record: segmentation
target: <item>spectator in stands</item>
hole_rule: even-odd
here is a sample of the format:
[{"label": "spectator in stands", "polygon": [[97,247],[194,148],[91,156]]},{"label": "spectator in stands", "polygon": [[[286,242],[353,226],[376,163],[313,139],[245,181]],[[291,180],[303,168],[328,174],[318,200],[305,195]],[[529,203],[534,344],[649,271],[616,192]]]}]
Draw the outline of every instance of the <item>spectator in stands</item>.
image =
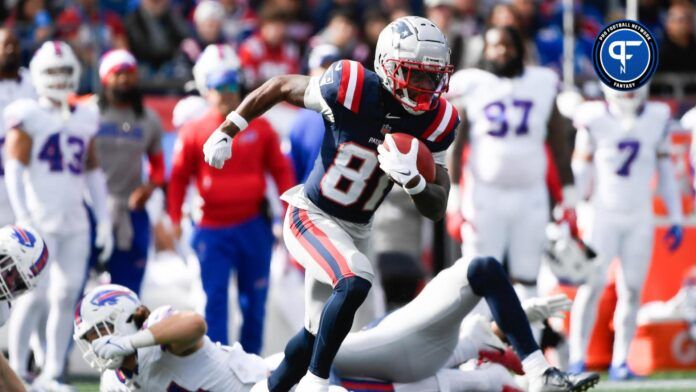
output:
[{"label": "spectator in stands", "polygon": [[389,22],[388,16],[378,8],[373,8],[366,13],[363,19],[363,34],[365,42],[370,52],[364,64],[367,69],[374,70],[374,60],[376,44],[380,33]]},{"label": "spectator in stands", "polygon": [[673,4],[668,10],[665,28],[665,36],[663,41],[660,46],[661,51],[660,56],[658,72],[673,72],[684,73],[688,72],[692,73],[696,71],[696,40],[694,36],[694,7],[689,1],[673,2]]},{"label": "spectator in stands", "polygon": [[45,0],[18,0],[15,4],[6,22],[5,26],[13,29],[19,40],[22,56],[22,64],[28,65],[33,54],[43,42],[49,39],[53,33],[53,13],[49,2]]},{"label": "spectator in stands", "polygon": [[463,38],[455,26],[455,10],[453,6],[453,0],[425,0],[426,12],[426,18],[434,22],[446,35],[451,51],[451,62],[456,70],[459,68],[461,61],[464,44]]},{"label": "spectator in stands", "polygon": [[[328,23],[332,12],[337,9],[348,9],[355,15],[363,15],[364,10],[363,7],[363,2],[356,0],[318,0],[314,15],[314,26],[317,31],[323,29]],[[383,8],[377,4],[375,5],[379,8]]]},{"label": "spectator in stands", "polygon": [[281,11],[286,15],[288,22],[286,33],[287,37],[298,45],[305,45],[309,39],[316,30],[314,25],[308,12],[307,1],[303,0],[271,0],[266,3]]},{"label": "spectator in stands", "polygon": [[247,0],[220,0],[220,4],[222,4],[225,10],[222,28],[223,34],[226,42],[237,44],[251,35],[257,24],[257,17],[255,12],[249,5]]},{"label": "spectator in stands", "polygon": [[267,6],[262,10],[259,32],[250,37],[241,44],[239,50],[239,55],[244,75],[244,83],[247,88],[253,89],[272,77],[279,75],[298,73],[300,56],[298,47],[287,39],[286,32],[288,20],[286,14],[280,9]]},{"label": "spectator in stands", "polygon": [[339,49],[341,58],[354,60],[365,64],[370,55],[370,49],[359,38],[359,28],[352,12],[348,9],[339,9],[332,12],[328,25],[324,29],[311,39],[311,46],[314,47],[324,44],[329,44]]},{"label": "spectator in stands", "polygon": [[[325,127],[323,118],[321,114],[315,111],[307,109],[300,109],[294,120],[289,132],[290,146],[290,156],[295,169],[295,173],[299,183],[304,183],[309,174],[314,167],[314,163],[318,155],[324,135]],[[327,44],[322,44],[315,47],[310,53],[308,63],[309,75],[313,77],[321,77],[326,69],[334,62],[341,59],[339,50],[334,46]]]},{"label": "spectator in stands", "polygon": [[[137,61],[127,50],[120,49],[109,52],[102,57],[99,68],[102,90],[98,98],[100,117],[99,131],[95,140],[99,160],[107,181],[109,210],[114,227],[115,247],[107,266],[112,283],[123,285],[138,293],[144,275],[151,235],[151,226],[145,206],[153,191],[164,184],[164,162],[161,144],[163,129],[158,115],[144,107],[141,92],[138,86]],[[148,181],[143,181],[142,156],[147,156],[149,163]]]},{"label": "spectator in stands", "polygon": [[236,271],[240,307],[243,315],[240,341],[246,352],[257,353],[261,351],[271,254],[274,238],[269,220],[265,216],[265,173],[270,174],[281,194],[295,183],[290,161],[281,153],[279,138],[266,120],[260,118],[251,122],[242,137],[234,141],[234,155],[220,171],[204,163],[202,150],[204,142],[224,119],[240,102],[239,69],[213,65],[235,63],[227,58],[234,55],[232,48],[215,46],[205,50],[196,65],[197,70],[201,62],[213,64],[205,76],[205,96],[211,108],[202,117],[184,125],[179,132],[168,191],[168,210],[175,232],[181,233],[181,209],[188,183],[193,179],[203,200],[201,221],[197,226],[191,243],[199,259],[203,287],[207,297],[205,313],[210,338],[223,344],[228,343],[228,289],[231,272]]},{"label": "spectator in stands", "polygon": [[138,8],[128,15],[125,20],[125,24],[129,45],[133,54],[138,60],[141,71],[145,71],[147,75],[161,70],[171,75],[175,71],[162,69],[164,65],[173,61],[180,53],[179,47],[181,43],[190,33],[182,17],[170,7],[170,0],[141,0]]},{"label": "spectator in stands", "polygon": [[195,63],[204,48],[211,44],[224,43],[224,36],[222,30],[222,25],[225,15],[224,7],[218,2],[214,0],[203,0],[196,6],[193,17],[195,33],[193,37],[185,39],[182,43],[182,49],[186,54],[192,65]]},{"label": "spectator in stands", "polygon": [[121,17],[114,12],[100,7],[98,0],[78,0],[75,4],[67,8],[60,13],[56,22],[56,37],[69,43],[80,60],[83,69],[78,94],[95,91],[99,81],[97,70],[99,56],[110,49],[119,48],[127,48],[127,39]]}]

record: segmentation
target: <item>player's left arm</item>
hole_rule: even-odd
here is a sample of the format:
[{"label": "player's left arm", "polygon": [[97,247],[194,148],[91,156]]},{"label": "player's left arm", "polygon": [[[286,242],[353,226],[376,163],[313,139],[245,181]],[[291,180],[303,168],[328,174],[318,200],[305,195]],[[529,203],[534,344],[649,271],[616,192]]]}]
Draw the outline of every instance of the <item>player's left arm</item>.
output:
[{"label": "player's left arm", "polygon": [[104,262],[108,260],[113,250],[113,245],[112,224],[107,204],[108,194],[106,180],[97,158],[96,145],[93,137],[89,142],[87,150],[87,156],[85,164],[85,182],[91,198],[93,210],[97,222],[95,244],[101,251],[99,255],[99,261]]},{"label": "player's left arm", "polygon": [[146,147],[146,151],[149,165],[148,170],[148,181],[137,187],[131,194],[129,198],[129,208],[133,210],[142,210],[155,189],[164,185],[165,179],[165,168],[164,157],[161,146],[162,126],[156,114],[150,112],[146,112],[147,119],[152,131]]},{"label": "player's left arm", "polygon": [[439,221],[445,217],[447,206],[447,200],[450,188],[450,179],[446,167],[439,165],[435,165],[436,169],[436,177],[434,182],[426,185],[422,192],[410,195],[419,212],[424,216],[433,221]]},{"label": "player's left arm", "polygon": [[667,207],[670,226],[664,238],[670,251],[675,251],[680,247],[683,239],[683,231],[682,227],[683,221],[683,215],[680,191],[676,179],[676,175],[669,151],[669,136],[666,130],[665,135],[657,151],[657,165],[659,177],[658,186],[659,192]]},{"label": "player's left arm", "polygon": [[561,185],[563,186],[563,205],[572,208],[577,203],[577,195],[575,190],[573,172],[571,168],[571,155],[569,150],[568,141],[564,130],[565,126],[563,118],[554,102],[552,106],[552,112],[549,119],[546,143],[551,152],[552,157],[560,178]]}]

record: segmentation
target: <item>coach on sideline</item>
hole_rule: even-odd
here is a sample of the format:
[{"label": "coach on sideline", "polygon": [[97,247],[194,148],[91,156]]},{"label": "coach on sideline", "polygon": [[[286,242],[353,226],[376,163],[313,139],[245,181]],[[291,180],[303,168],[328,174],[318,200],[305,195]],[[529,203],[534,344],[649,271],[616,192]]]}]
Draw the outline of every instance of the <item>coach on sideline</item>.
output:
[{"label": "coach on sideline", "polygon": [[[205,83],[202,93],[211,107],[203,116],[184,125],[178,136],[168,190],[168,211],[175,230],[180,233],[181,208],[189,180],[195,179],[197,190],[203,201],[202,217],[193,234],[192,246],[200,262],[202,284],[207,297],[205,316],[208,326],[208,336],[214,341],[228,344],[228,287],[231,271],[236,270],[240,307],[244,319],[239,340],[245,351],[258,354],[261,350],[272,245],[274,241],[270,222],[265,215],[265,173],[270,173],[281,195],[295,183],[290,161],[281,153],[279,139],[267,121],[260,119],[252,121],[242,136],[233,142],[234,157],[220,171],[205,163],[203,157],[203,144],[221,121],[240,104],[238,68],[228,64],[237,63],[236,56],[230,47],[225,45],[210,45],[198,61],[196,69],[202,69],[200,62],[207,62],[211,56],[220,56],[216,63],[226,66],[213,66],[203,75]],[[231,61],[227,57],[236,57]]]},{"label": "coach on sideline", "polygon": [[[145,205],[154,190],[164,183],[164,162],[161,145],[162,127],[158,115],[143,106],[142,94],[139,88],[136,58],[125,49],[108,51],[101,59],[99,69],[102,91],[98,97],[100,116],[99,130],[96,139],[96,146],[100,164],[106,176],[109,196],[109,208],[114,227],[115,247],[107,267],[111,275],[111,283],[123,285],[139,294],[145,270],[151,234],[151,228]],[[145,155],[149,158],[149,180],[143,183],[143,167],[141,158]]]}]

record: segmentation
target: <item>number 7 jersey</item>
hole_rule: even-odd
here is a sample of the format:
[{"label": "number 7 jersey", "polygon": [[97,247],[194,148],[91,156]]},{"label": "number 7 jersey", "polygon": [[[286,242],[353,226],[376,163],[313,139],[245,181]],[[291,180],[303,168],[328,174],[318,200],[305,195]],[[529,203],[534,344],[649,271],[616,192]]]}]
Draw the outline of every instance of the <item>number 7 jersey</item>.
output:
[{"label": "number 7 jersey", "polygon": [[390,190],[393,184],[379,166],[377,158],[377,146],[382,143],[385,133],[407,133],[421,140],[432,152],[437,164],[444,166],[444,153],[454,138],[454,131],[459,122],[458,114],[453,105],[441,98],[433,110],[417,115],[407,112],[397,100],[383,87],[379,78],[375,73],[367,70],[358,62],[343,60],[332,64],[322,76],[312,78],[305,94],[305,106],[322,113],[326,130],[319,155],[304,187],[307,197],[318,207],[334,217],[357,223],[368,223],[376,209]]},{"label": "number 7 jersey", "polygon": [[85,193],[84,175],[88,146],[98,127],[98,112],[95,105],[77,105],[66,119],[59,109],[46,107],[35,100],[20,99],[7,106],[4,112],[4,123],[7,130],[17,128],[28,134],[32,140],[31,156],[25,180],[27,203],[33,223],[42,231],[66,233],[87,230],[89,226],[83,202]]}]

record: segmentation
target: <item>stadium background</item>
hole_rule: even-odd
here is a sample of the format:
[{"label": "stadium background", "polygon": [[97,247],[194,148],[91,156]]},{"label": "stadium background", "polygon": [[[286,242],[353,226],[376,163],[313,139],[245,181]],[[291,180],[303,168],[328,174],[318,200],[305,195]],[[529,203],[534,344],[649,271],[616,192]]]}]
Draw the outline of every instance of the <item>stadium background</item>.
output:
[{"label": "stadium background", "polygon": [[[578,91],[589,100],[599,98],[600,92],[592,67],[591,50],[595,34],[606,22],[627,16],[637,18],[651,29],[661,42],[660,66],[651,86],[651,97],[670,103],[674,113],[673,151],[688,217],[684,245],[676,254],[669,254],[657,239],[651,270],[643,295],[643,302],[670,300],[680,288],[696,254],[696,228],[693,217],[693,172],[689,157],[691,135],[680,128],[678,118],[696,103],[696,38],[693,28],[696,16],[692,2],[673,0],[584,0],[514,0],[506,1],[484,0],[224,0],[218,1],[152,0],[4,0],[0,8],[0,19],[4,25],[13,29],[20,38],[23,62],[26,67],[33,52],[44,40],[63,39],[74,48],[84,66],[79,95],[98,93],[98,58],[111,48],[129,48],[139,60],[140,85],[146,94],[146,105],[158,113],[167,132],[162,142],[168,168],[177,134],[171,114],[177,102],[186,95],[195,95],[191,71],[197,57],[205,46],[212,43],[228,43],[238,48],[248,91],[275,74],[307,72],[310,52],[318,45],[331,44],[338,48],[341,57],[357,60],[372,70],[373,51],[378,32],[392,19],[409,14],[428,16],[445,31],[453,51],[455,69],[476,65],[480,49],[480,34],[488,23],[493,22],[492,11],[501,4],[507,5],[499,17],[523,31],[529,53],[527,63],[551,67],[562,76],[564,91]],[[696,344],[685,338],[687,326],[680,320],[640,327],[631,354],[632,367],[641,374],[668,369],[696,369]],[[444,234],[441,224],[423,229],[426,237],[423,260],[430,274],[450,264],[456,257],[456,248]],[[610,358],[612,294],[607,290],[593,340],[589,364],[601,367],[607,365]],[[170,286],[169,290],[190,289],[191,282],[183,282],[186,270],[171,271],[150,261],[143,291],[145,302],[162,300],[166,295],[157,292],[151,282]],[[258,31],[263,24],[276,22],[283,26],[280,45],[284,54],[268,53],[258,47]],[[282,138],[286,139],[296,110],[283,106],[275,108],[266,116]],[[265,351],[278,351],[287,338],[266,329]],[[159,33],[143,33],[143,14],[157,15]],[[71,361],[71,373],[79,376],[92,375],[74,354]],[[671,373],[670,377],[696,377],[688,373]],[[656,198],[655,207],[658,214],[665,210]],[[268,326],[274,324],[273,311],[269,310]],[[684,387],[696,391],[696,381]],[[3,329],[0,347],[6,347]],[[239,324],[238,315],[232,315],[232,321]],[[569,129],[568,141],[574,140]]]}]

